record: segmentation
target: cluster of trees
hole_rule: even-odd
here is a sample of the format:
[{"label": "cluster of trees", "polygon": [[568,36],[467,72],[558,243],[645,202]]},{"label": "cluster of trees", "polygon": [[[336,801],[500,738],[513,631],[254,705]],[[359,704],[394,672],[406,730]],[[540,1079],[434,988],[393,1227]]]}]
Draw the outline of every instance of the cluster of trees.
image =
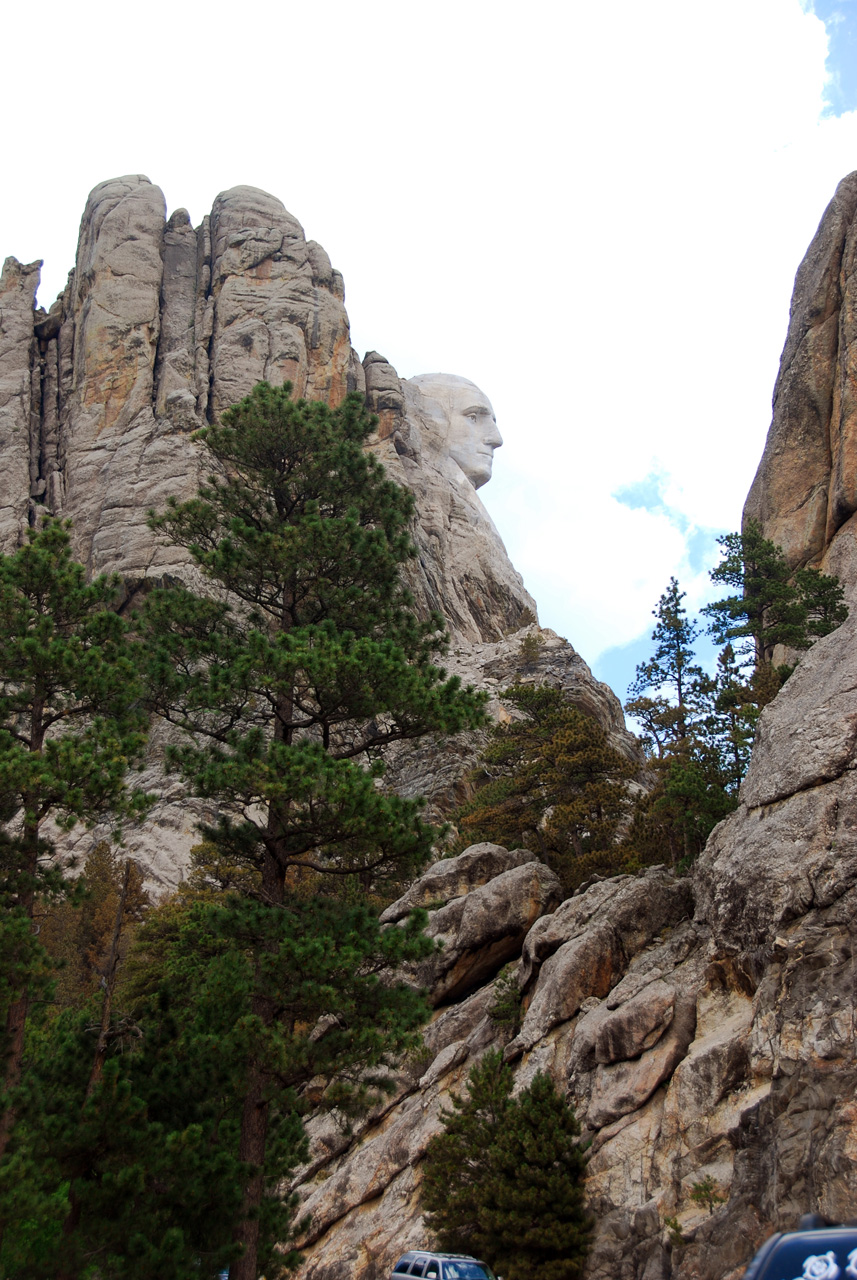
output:
[{"label": "cluster of trees", "polygon": [[[133,619],[119,618],[117,581],[103,577],[90,584],[71,557],[68,528],[49,519],[18,552],[0,560],[0,890],[5,908],[0,926],[0,1273],[5,1279],[215,1276],[227,1266],[232,1280],[281,1275],[293,1262],[294,1203],[278,1189],[306,1152],[301,1117],[309,1100],[347,1114],[367,1105],[394,1056],[410,1048],[426,1011],[420,995],[388,975],[429,950],[418,913],[406,928],[381,931],[371,900],[415,873],[430,852],[434,832],[420,817],[420,803],[384,791],[380,753],[388,743],[477,726],[483,717],[482,697],[462,688],[433,663],[445,639],[439,617],[418,621],[399,573],[411,547],[412,500],[362,448],[373,424],[356,396],[334,411],[263,384],[201,435],[213,473],[194,499],[151,516],[151,527],[185,548],[212,584],[202,596],[177,583],[153,591]],[[214,800],[219,817],[204,833],[191,883],[168,903],[148,908],[134,868],[102,850],[76,883],[54,861],[50,832],[111,814],[118,825],[143,820],[150,799],[132,784],[153,711],[177,728],[168,761],[195,794]],[[68,961],[56,982],[55,958]]]},{"label": "cluster of trees", "polygon": [[[613,748],[600,724],[569,705],[558,690],[533,684],[515,685],[503,693],[515,719],[495,727],[472,779],[473,795],[455,814],[462,845],[476,838],[529,846],[556,870],[568,892],[595,873],[610,874],[661,861],[684,867],[702,850],[713,827],[735,807],[740,784],[748,764],[758,716],[794,668],[787,659],[839,625],[847,614],[840,581],[809,567],[792,573],[781,550],[751,520],[742,532],[720,538],[722,557],[710,578],[733,592],[704,608],[708,632],[721,647],[714,674],[705,671],[695,656],[703,625],[687,615],[684,592],[673,577],[654,610],[653,656],[638,666],[625,709],[642,727],[646,759],[642,767]],[[532,646],[525,659],[538,657]]]},{"label": "cluster of trees", "polygon": [[[415,1047],[427,1010],[421,995],[390,975],[430,950],[418,912],[404,928],[380,930],[377,908],[426,861],[436,837],[413,801],[384,790],[382,754],[388,744],[482,725],[484,701],[434,665],[446,639],[439,616],[419,621],[401,578],[414,502],[362,448],[374,423],[354,396],[335,411],[263,384],[199,436],[212,472],[194,499],[150,515],[151,529],[187,551],[211,585],[200,595],[178,582],[153,590],[133,617],[119,616],[120,583],[109,576],[90,581],[72,558],[69,527],[49,519],[0,564],[0,1271],[1,1280],[125,1280],[276,1276],[293,1266],[296,1206],[280,1186],[307,1154],[302,1118],[310,1103],[355,1115],[385,1086],[393,1059]],[[724,540],[724,559],[713,576],[737,591],[706,610],[724,646],[715,677],[704,674],[692,654],[699,627],[688,620],[674,580],[658,604],[654,657],[639,668],[628,708],[647,728],[649,788],[634,786],[637,764],[613,748],[601,728],[548,687],[523,683],[506,692],[515,718],[492,731],[472,802],[457,816],[462,837],[531,845],[572,889],[590,874],[690,856],[734,800],[759,708],[787,673],[774,659],[832,629],[844,616],[839,584],[809,569],[789,577],[782,555],[753,528]],[[471,1077],[469,1102],[457,1103],[427,1161],[426,1204],[441,1242],[498,1260],[508,1280],[536,1273],[548,1280],[575,1276],[586,1246],[576,1122],[544,1076],[513,1100],[509,1070],[491,1054]],[[134,865],[103,842],[78,878],[54,854],[54,834],[110,817],[115,829],[145,820],[151,800],[134,782],[153,713],[175,727],[167,764],[218,812],[195,852],[194,872],[177,896],[153,907]],[[467,1150],[474,1139],[484,1158],[478,1176]]]},{"label": "cluster of trees", "polygon": [[638,667],[625,710],[642,724],[654,785],[636,806],[628,837],[644,860],[662,860],[666,852],[674,864],[685,865],[701,851],[713,827],[737,805],[739,787],[748,766],[759,715],[794,669],[792,658],[841,624],[847,615],[841,582],[810,567],[792,572],[781,549],[764,537],[757,522],[750,520],[741,532],[720,537],[721,559],[710,575],[714,583],[732,589],[731,593],[703,608],[708,633],[720,647],[713,675],[698,664],[694,648],[702,632],[701,623],[687,616],[683,593],[674,577],[654,610],[653,656]]},{"label": "cluster of trees", "polygon": [[507,1280],[578,1280],[586,1255],[593,1224],[584,1207],[585,1154],[578,1141],[580,1129],[574,1113],[545,1073],[537,1073],[530,1085],[512,1097],[513,1075],[499,1050],[486,1053],[469,1073],[466,1098],[452,1094],[452,1111],[441,1111],[442,1130],[427,1146],[421,1195],[426,1222],[442,1249],[479,1256]]}]

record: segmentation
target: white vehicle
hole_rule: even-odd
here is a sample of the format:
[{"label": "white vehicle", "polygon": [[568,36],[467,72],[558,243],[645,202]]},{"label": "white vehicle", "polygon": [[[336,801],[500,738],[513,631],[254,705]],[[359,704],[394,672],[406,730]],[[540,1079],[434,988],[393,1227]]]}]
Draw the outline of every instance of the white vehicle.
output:
[{"label": "white vehicle", "polygon": [[432,1252],[424,1250],[410,1250],[401,1256],[393,1270],[390,1280],[402,1280],[403,1276],[421,1277],[425,1280],[501,1280],[494,1273],[488,1264],[471,1256]]}]

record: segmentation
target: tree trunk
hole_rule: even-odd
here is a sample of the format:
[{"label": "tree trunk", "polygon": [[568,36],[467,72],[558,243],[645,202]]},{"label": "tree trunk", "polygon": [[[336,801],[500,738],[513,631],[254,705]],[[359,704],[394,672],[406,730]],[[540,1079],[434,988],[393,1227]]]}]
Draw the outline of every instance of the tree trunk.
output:
[{"label": "tree trunk", "polygon": [[105,978],[105,987],[99,1033],[91,1071],[84,1098],[84,1103],[89,1099],[102,1074],[108,1044],[110,1017],[118,967],[119,951],[123,920],[129,885],[131,866],[131,860],[126,858],[122,886],[119,897]]},{"label": "tree trunk", "polygon": [[[259,1235],[259,1213],[264,1192],[264,1173],[269,1113],[266,1072],[258,1061],[248,1063],[248,1075],[242,1115],[238,1158],[252,1168],[244,1190],[241,1217],[236,1233],[236,1242],[242,1246],[242,1254],[230,1265],[229,1280],[257,1280]],[[266,851],[262,871],[263,895],[268,903],[281,905],[285,895],[285,865],[271,851]],[[272,1024],[274,1017],[273,1000],[258,990],[252,1000],[252,1011],[266,1027]],[[269,831],[277,822],[277,816],[272,812],[269,816]]]},{"label": "tree trunk", "polygon": [[257,1062],[250,1069],[242,1114],[239,1159],[254,1168],[245,1186],[241,1220],[236,1235],[236,1240],[242,1247],[242,1255],[230,1265],[229,1280],[257,1280],[257,1266],[259,1235],[259,1210],[264,1192],[264,1179],[263,1170],[266,1148],[269,1104],[266,1099],[264,1072]]},{"label": "tree trunk", "polygon": [[[11,1098],[20,1081],[26,1023],[29,1009],[29,994],[26,981],[10,1004],[7,1013],[5,1029],[6,1059],[4,1070],[4,1093],[7,1101],[0,1117],[0,1159],[4,1155],[15,1122],[16,1114]],[[28,919],[32,920],[35,904],[35,877],[37,869],[39,828],[37,823],[25,825],[23,842],[26,853],[26,865],[24,869],[24,885],[18,899]]]}]

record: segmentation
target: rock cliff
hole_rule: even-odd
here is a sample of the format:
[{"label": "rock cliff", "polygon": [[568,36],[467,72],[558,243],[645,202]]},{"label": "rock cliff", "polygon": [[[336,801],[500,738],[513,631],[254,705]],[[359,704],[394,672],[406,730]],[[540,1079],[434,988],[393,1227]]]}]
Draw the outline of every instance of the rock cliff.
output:
[{"label": "rock cliff", "polygon": [[[196,492],[203,453],[191,434],[263,379],[275,384],[291,381],[297,395],[338,405],[348,391],[359,391],[380,420],[373,447],[393,477],[413,490],[418,510],[413,533],[419,554],[408,570],[419,613],[438,611],[445,617],[453,644],[449,665],[470,682],[493,691],[517,678],[548,678],[600,719],[626,753],[636,750],[612,690],[597,681],[569,643],[547,632],[543,655],[536,665],[523,666],[519,653],[522,629],[537,626],[536,609],[477,491],[490,478],[492,454],[501,441],[490,403],[482,391],[460,376],[430,374],[405,381],[374,351],[361,361],[350,343],[342,277],[278,199],[253,187],[239,186],[220,194],[197,229],[181,209],[166,220],[164,194],[144,176],[132,175],[101,183],[91,193],[82,217],[76,262],[64,291],[48,312],[33,307],[40,266],[7,259],[0,282],[0,550],[12,550],[44,511],[72,520],[75,553],[92,572],[117,571],[130,598],[151,579],[195,576],[184,552],[155,540],[146,525],[147,511]],[[185,868],[200,812],[160,770],[157,732],[149,767],[139,783],[160,797],[146,829],[128,833],[127,844],[156,885],[174,886]],[[402,790],[427,794],[435,817],[458,797],[462,775],[474,761],[480,742],[472,737],[449,744],[440,756],[434,746],[393,753],[390,780]],[[77,832],[68,842],[84,853],[94,836]]]},{"label": "rock cliff", "polygon": [[[430,907],[430,932],[446,941],[441,962],[423,974],[435,1005],[422,1059],[403,1065],[396,1095],[348,1139],[323,1120],[313,1120],[313,1159],[296,1184],[312,1219],[300,1280],[382,1280],[400,1250],[424,1243],[419,1204],[420,1161],[452,1091],[461,1089],[473,1062],[491,1046],[502,1045],[521,1089],[539,1068],[548,1070],[574,1103],[591,1145],[586,1186],[596,1223],[588,1280],[737,1280],[758,1242],[813,1210],[840,1222],[854,1217],[857,1194],[854,919],[857,906],[857,437],[854,340],[857,173],[841,183],[798,274],[768,442],[745,510],[784,548],[792,564],[816,564],[843,577],[851,595],[852,618],[802,656],[794,674],[763,714],[738,809],[716,829],[691,876],[677,881],[665,868],[594,883],[557,906],[547,885],[522,891],[531,854],[483,845],[429,871],[388,914],[394,921],[418,903]],[[522,996],[522,1028],[510,1041],[488,1015],[496,974],[511,959]],[[694,1202],[690,1191],[710,1174],[724,1199],[711,1213]],[[675,1218],[680,1237],[665,1224]]]},{"label": "rock cliff", "polygon": [[[312,1157],[297,1186],[312,1219],[300,1280],[383,1280],[398,1251],[423,1240],[419,1201],[420,1162],[442,1106],[486,1047],[501,1043],[521,1088],[542,1068],[570,1093],[589,1139],[588,1194],[597,1222],[590,1280],[730,1280],[764,1236],[808,1211],[851,1218],[857,1198],[853,924],[857,902],[857,609],[851,620],[808,652],[764,716],[738,810],[716,829],[692,876],[677,880],[665,867],[594,883],[564,902],[552,875],[529,852],[482,845],[434,867],[387,913],[390,928],[416,904],[430,908],[429,931],[444,947],[414,978],[428,985],[434,1007],[422,1054],[401,1065],[396,1092],[350,1135],[320,1115],[311,1121]],[[361,391],[380,419],[374,450],[417,497],[413,587],[421,609],[444,611],[452,634],[449,667],[490,691],[498,715],[501,687],[515,679],[548,680],[601,720],[624,751],[635,752],[616,699],[565,641],[546,631],[537,657],[524,659],[519,641],[536,612],[479,497],[499,440],[489,401],[466,379],[431,374],[406,381],[376,352],[359,361],[350,346],[341,277],[278,201],[250,187],[225,192],[196,230],[181,212],[165,221],[163,196],[148,180],[136,176],[103,184],[92,193],[82,222],[77,262],[61,299],[46,313],[32,310],[39,267],[8,260],[0,284],[0,540],[10,549],[43,509],[73,518],[77,552],[93,570],[117,569],[133,591],[145,579],[189,572],[180,554],[151,540],[145,510],[195,488],[200,454],[189,433],[264,377],[336,404],[349,389]],[[822,563],[856,587],[852,306],[857,174],[842,183],[798,276],[770,437],[747,507],[796,563]],[[193,839],[194,807],[161,776],[155,754],[143,784],[161,791],[154,825],[128,842],[157,883],[176,883]],[[476,744],[463,740],[391,758],[391,779],[405,792],[427,792],[439,813],[455,798]],[[511,963],[522,995],[523,1022],[514,1038],[503,1037],[488,1016],[496,976]],[[710,1173],[726,1200],[710,1216],[690,1199],[692,1185]],[[664,1228],[667,1217],[678,1219],[681,1244]]]},{"label": "rock cliff", "polygon": [[[812,649],[779,697],[765,711],[739,809],[717,828],[692,877],[676,880],[665,867],[597,882],[560,904],[548,873],[534,878],[530,854],[482,845],[430,870],[387,915],[395,921],[414,905],[430,905],[429,932],[446,943],[438,961],[421,974],[437,1009],[425,1034],[425,1058],[402,1069],[396,1096],[347,1139],[328,1121],[313,1121],[313,1159],[299,1182],[303,1205],[313,1218],[300,1280],[383,1280],[399,1252],[424,1242],[419,1203],[420,1162],[452,1090],[461,1090],[471,1065],[491,1046],[502,1045],[521,1089],[540,1068],[567,1090],[591,1144],[586,1187],[597,1225],[587,1275],[593,1280],[697,1280],[736,1278],[761,1239],[813,1210],[840,1221],[853,1216],[857,1190],[854,924],[857,893],[857,617]],[[509,1042],[489,1018],[494,980],[502,965],[514,961],[524,1009],[520,1032]],[[691,1200],[692,1185],[710,1174],[726,1201],[711,1215]],[[673,1243],[665,1219],[677,1218],[685,1243]]]},{"label": "rock cliff", "polygon": [[792,566],[814,565],[837,575],[845,582],[849,600],[857,593],[857,305],[857,171],[840,182],[796,276],[787,335],[773,397],[773,417],[763,456],[745,506],[744,517],[758,519],[766,536],[782,546]]}]

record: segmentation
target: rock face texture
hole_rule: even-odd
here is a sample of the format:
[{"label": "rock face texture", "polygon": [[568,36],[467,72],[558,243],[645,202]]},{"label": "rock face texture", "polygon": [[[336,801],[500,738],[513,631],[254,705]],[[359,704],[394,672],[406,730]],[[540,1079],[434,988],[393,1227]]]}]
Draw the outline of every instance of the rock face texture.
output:
[{"label": "rock face texture", "polygon": [[[547,1069],[573,1100],[589,1143],[588,1198],[597,1221],[589,1280],[735,1280],[759,1240],[807,1211],[853,1218],[857,1194],[854,925],[857,887],[857,608],[851,620],[808,652],[764,716],[738,810],[716,829],[691,877],[677,880],[665,867],[595,883],[563,902],[554,876],[528,852],[483,845],[433,867],[386,914],[392,929],[417,905],[429,909],[429,932],[444,946],[413,978],[428,985],[434,1010],[422,1053],[401,1065],[395,1092],[349,1135],[321,1114],[311,1120],[312,1156],[297,1185],[311,1222],[300,1280],[386,1280],[397,1253],[424,1240],[419,1201],[420,1164],[443,1107],[481,1053],[501,1044],[520,1088]],[[516,680],[548,681],[603,724],[620,750],[636,754],[617,701],[566,641],[537,627],[534,608],[479,497],[500,440],[489,401],[466,379],[430,374],[404,382],[377,352],[360,362],[350,346],[341,277],[278,200],[250,187],[226,191],[195,230],[181,210],[166,221],[163,196],[146,178],[134,176],[103,183],[89,197],[69,285],[49,312],[32,310],[39,267],[8,259],[0,283],[0,542],[9,550],[44,510],[73,518],[77,553],[93,570],[118,569],[133,591],[145,578],[190,572],[181,554],[151,540],[145,511],[195,490],[201,457],[189,434],[264,377],[336,405],[350,388],[362,392],[380,420],[373,450],[417,497],[413,588],[420,609],[442,611],[453,636],[448,668],[490,692],[493,714],[503,717],[502,688]],[[796,564],[817,563],[840,574],[857,596],[857,424],[853,383],[857,174],[842,183],[798,276],[769,440],[747,507]],[[141,784],[160,793],[155,823],[127,840],[157,886],[174,885],[186,865],[197,809],[160,774],[156,750]],[[480,743],[472,737],[390,754],[389,781],[406,794],[427,794],[434,815],[454,804]],[[507,1036],[490,1019],[494,982],[510,964],[523,998],[520,1030]],[[710,1174],[725,1200],[710,1215],[690,1198],[694,1184]],[[667,1217],[679,1221],[682,1244],[664,1228]],[[80,852],[103,832],[74,836]]]},{"label": "rock face texture", "polygon": [[766,536],[782,546],[792,566],[815,565],[841,577],[852,599],[857,589],[857,337],[857,172],[848,175],[839,185],[796,276],[788,332],[773,397],[773,418],[764,452],[743,515],[759,521]]},{"label": "rock face texture", "polygon": [[[146,177],[134,175],[99,184],[90,195],[81,223],[76,263],[65,291],[47,314],[31,309],[39,271],[9,261],[4,278],[0,387],[3,471],[10,497],[0,494],[3,545],[14,546],[40,507],[73,520],[76,553],[93,571],[116,570],[131,580],[176,569],[177,552],[156,544],[145,525],[147,509],[195,491],[201,453],[188,434],[264,378],[276,383],[291,379],[298,394],[339,403],[348,389],[363,388],[362,368],[350,346],[341,277],[278,200],[252,187],[238,187],[221,194],[199,228],[193,229],[182,209],[165,222],[164,195]],[[28,470],[28,483],[21,488],[22,466]]]},{"label": "rock face texture", "polygon": [[[297,1183],[312,1219],[299,1280],[385,1280],[399,1251],[426,1243],[419,1202],[420,1162],[452,1092],[462,1090],[472,1063],[490,1047],[501,1045],[522,1089],[537,1070],[548,1070],[574,1103],[589,1144],[587,1198],[597,1221],[587,1280],[738,1280],[755,1247],[774,1230],[790,1229],[808,1211],[839,1221],[853,1218],[857,1201],[857,1059],[855,1055],[855,912],[857,908],[857,438],[854,325],[857,253],[857,177],[855,173],[841,183],[797,278],[790,328],[775,394],[773,428],[746,509],[796,564],[814,563],[842,576],[851,593],[852,618],[806,653],[776,699],[763,712],[739,807],[714,833],[690,877],[677,881],[665,868],[594,883],[557,906],[548,899],[521,940],[507,896],[529,863],[489,845],[466,852],[461,867],[432,868],[391,911],[391,921],[416,904],[431,905],[429,929],[444,939],[450,955],[424,974],[435,1006],[422,1060],[403,1066],[396,1096],[370,1116],[353,1138],[333,1137],[328,1122],[313,1121],[313,1160]],[[521,1029],[509,1039],[490,1018],[499,922],[522,997]],[[449,990],[444,979],[465,950],[483,984]],[[722,1198],[711,1214],[691,1198],[694,1185],[710,1175]],[[398,450],[407,457],[407,419],[400,404],[385,405],[389,434],[403,433]],[[494,930],[475,906],[489,898],[494,902]],[[500,653],[482,669],[499,672],[509,655]]]},{"label": "rock face texture", "polygon": [[[857,617],[813,647],[763,718],[739,809],[717,828],[692,876],[677,880],[664,868],[597,882],[557,906],[548,892],[524,932],[520,884],[531,865],[525,853],[478,845],[453,862],[434,866],[387,914],[393,922],[414,906],[431,904],[429,932],[446,942],[440,959],[422,974],[437,1010],[425,1033],[426,1058],[402,1071],[396,1096],[371,1116],[352,1139],[332,1138],[329,1122],[313,1122],[313,1159],[299,1183],[303,1206],[313,1215],[299,1280],[385,1280],[398,1253],[425,1243],[419,1201],[420,1162],[453,1090],[461,1092],[471,1065],[490,1047],[501,1045],[522,1089],[537,1070],[548,1070],[573,1103],[591,1146],[586,1188],[597,1226],[587,1274],[591,1278],[736,1280],[755,1248],[772,1230],[792,1228],[802,1213],[816,1211],[841,1221],[852,1216],[857,1188],[854,923],[857,903]],[[510,1040],[491,1023],[490,1010],[495,973],[517,957],[515,975],[523,996],[521,1030]],[[692,1184],[712,1176],[724,1200],[711,1215],[691,1199]],[[447,979],[466,954],[470,978],[451,987]],[[685,1243],[672,1243],[665,1219],[677,1218]]]},{"label": "rock face texture", "polygon": [[[13,550],[44,511],[73,520],[74,553],[94,572],[118,571],[131,595],[148,579],[195,576],[184,552],[155,540],[146,526],[147,510],[195,493],[205,455],[190,435],[261,381],[293,383],[295,394],[337,405],[349,391],[361,392],[380,421],[373,447],[394,478],[412,489],[418,506],[413,535],[420,555],[407,569],[419,613],[441,612],[454,643],[448,664],[468,682],[495,691],[518,677],[550,679],[601,720],[626,752],[636,749],[612,690],[596,681],[572,646],[549,632],[538,664],[524,664],[519,652],[524,627],[536,628],[536,610],[476,490],[490,478],[492,454],[502,441],[486,394],[461,376],[425,375],[404,383],[383,357],[370,352],[362,363],[350,343],[342,277],[278,199],[250,186],[223,191],[197,229],[181,209],[166,220],[164,196],[145,176],[131,175],[102,183],[91,192],[81,222],[76,262],[62,295],[48,312],[33,309],[40,265],[7,260],[0,283],[0,550]],[[163,777],[156,750],[141,784],[160,795],[155,822],[127,835],[127,845],[157,887],[173,887],[185,869],[200,810]],[[480,741],[471,735],[438,749],[433,743],[391,758],[391,782],[405,792],[427,794],[435,818],[460,797],[461,777],[475,761]],[[91,836],[72,836],[84,848]]]}]

